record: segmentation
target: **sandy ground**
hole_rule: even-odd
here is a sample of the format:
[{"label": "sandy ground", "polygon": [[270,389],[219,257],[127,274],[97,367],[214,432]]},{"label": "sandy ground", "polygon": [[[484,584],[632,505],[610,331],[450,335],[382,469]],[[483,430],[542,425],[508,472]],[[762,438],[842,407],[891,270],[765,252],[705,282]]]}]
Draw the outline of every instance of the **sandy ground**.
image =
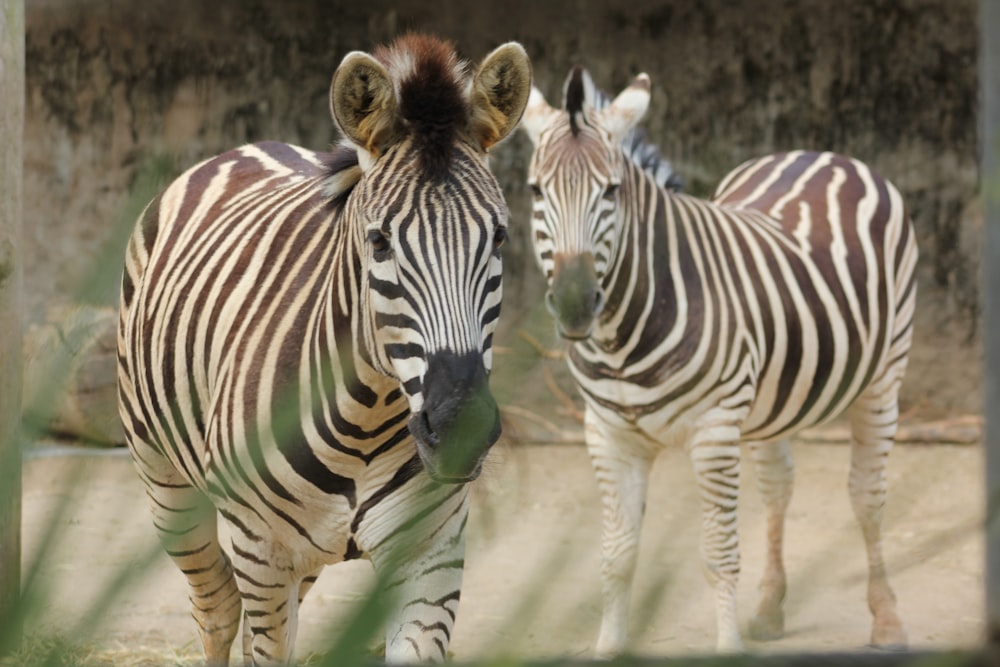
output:
[{"label": "sandy ground", "polygon": [[[452,650],[458,660],[506,655],[527,658],[591,655],[599,621],[599,514],[595,486],[584,449],[577,445],[515,446],[499,447],[478,487],[469,526],[466,580]],[[119,588],[119,596],[88,640],[108,650],[151,650],[173,655],[198,656],[201,649],[188,611],[184,579],[158,550],[142,492],[125,452],[42,448],[26,459],[24,481],[24,550],[26,578],[33,570],[48,595],[30,630],[65,632],[94,618],[93,606],[121,567],[153,555],[153,565],[133,585]],[[938,649],[977,646],[983,632],[983,494],[981,446],[898,446],[890,461],[890,496],[885,523],[888,564],[913,649]],[[842,445],[801,444],[796,447],[797,485],[789,515],[786,554],[789,586],[786,615],[787,637],[774,643],[747,642],[751,651],[854,650],[867,643],[871,621],[864,602],[865,566],[862,544],[846,497],[847,449]],[[698,515],[691,470],[680,452],[666,452],[654,470],[632,611],[634,652],[648,656],[711,652],[714,642],[714,616],[711,594],[702,576],[697,551]],[[370,565],[361,561],[328,568],[302,607],[297,655],[324,650],[371,580]],[[762,570],[763,514],[751,473],[746,475],[740,507],[744,559],[740,614],[743,629],[756,602],[756,584]],[[46,544],[46,529],[59,507],[64,507],[51,542]]]}]

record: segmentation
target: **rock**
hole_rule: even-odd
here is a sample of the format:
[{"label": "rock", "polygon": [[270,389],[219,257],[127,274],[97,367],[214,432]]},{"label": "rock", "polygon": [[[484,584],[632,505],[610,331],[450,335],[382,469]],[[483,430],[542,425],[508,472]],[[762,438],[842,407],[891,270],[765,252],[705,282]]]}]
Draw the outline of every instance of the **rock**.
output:
[{"label": "rock", "polygon": [[104,445],[124,445],[124,437],[117,406],[116,352],[117,310],[108,307],[74,306],[56,309],[50,312],[46,322],[29,328],[25,333],[24,356],[23,412],[27,428]]}]

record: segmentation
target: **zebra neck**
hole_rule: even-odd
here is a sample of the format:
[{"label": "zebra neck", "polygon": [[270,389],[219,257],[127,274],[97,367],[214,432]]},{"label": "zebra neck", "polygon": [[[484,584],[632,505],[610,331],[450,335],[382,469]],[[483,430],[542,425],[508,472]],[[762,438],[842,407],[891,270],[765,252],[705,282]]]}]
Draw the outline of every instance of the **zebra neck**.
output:
[{"label": "zebra neck", "polygon": [[320,364],[327,367],[330,374],[326,380],[344,388],[363,404],[379,401],[386,402],[386,397],[399,390],[399,383],[385,368],[375,341],[374,330],[374,318],[364,285],[364,269],[360,254],[363,250],[363,242],[347,209],[332,223],[337,229],[330,279],[327,284],[313,339],[313,348],[328,358]]},{"label": "zebra neck", "polygon": [[630,162],[626,162],[620,200],[619,239],[611,266],[603,282],[607,302],[592,339],[605,357],[605,362],[615,365],[623,363],[628,356],[642,354],[653,346],[663,351],[670,346],[670,338],[665,333],[682,329],[690,310],[700,308],[701,288],[698,275],[688,269],[690,239],[678,218],[687,204],[697,200],[661,187],[652,176]]}]

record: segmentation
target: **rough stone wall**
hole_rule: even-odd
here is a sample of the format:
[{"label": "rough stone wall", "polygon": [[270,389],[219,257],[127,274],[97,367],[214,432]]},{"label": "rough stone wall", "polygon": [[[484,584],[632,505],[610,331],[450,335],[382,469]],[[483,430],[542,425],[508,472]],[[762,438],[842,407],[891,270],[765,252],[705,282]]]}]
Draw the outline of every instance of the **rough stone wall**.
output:
[{"label": "rough stone wall", "polygon": [[[843,151],[869,162],[901,188],[915,221],[922,253],[917,339],[907,392],[907,406],[932,410],[975,410],[979,408],[978,247],[981,217],[977,203],[976,3],[972,0],[754,0],[738,3],[716,0],[613,2],[508,0],[496,3],[420,0],[347,2],[265,2],[258,0],[28,0],[26,13],[25,270],[29,321],[40,321],[47,305],[75,300],[96,261],[106,269],[93,300],[113,303],[121,238],[114,230],[128,227],[139,203],[128,199],[151,162],[177,172],[203,158],[247,141],[274,138],[321,150],[336,139],[326,103],[330,76],[342,56],[351,49],[367,50],[407,29],[426,30],[454,40],[462,54],[475,61],[503,40],[519,39],[533,59],[536,84],[557,105],[564,76],[575,62],[586,64],[600,85],[615,93],[641,70],[650,73],[655,91],[645,126],[695,194],[707,194],[723,174],[746,158],[768,151],[802,147]],[[512,329],[540,299],[541,280],[528,251],[528,234],[515,232],[507,256],[504,326]],[[516,230],[527,231],[528,200],[524,180],[529,143],[520,135],[496,150],[492,164],[508,194]]]}]

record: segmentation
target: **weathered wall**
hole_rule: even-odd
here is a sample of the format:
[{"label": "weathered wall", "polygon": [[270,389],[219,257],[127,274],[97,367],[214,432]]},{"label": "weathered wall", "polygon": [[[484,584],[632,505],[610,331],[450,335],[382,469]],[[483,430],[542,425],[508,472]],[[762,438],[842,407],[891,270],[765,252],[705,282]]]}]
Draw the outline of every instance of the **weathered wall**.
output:
[{"label": "weathered wall", "polygon": [[[730,2],[715,0],[612,2],[510,0],[494,3],[367,0],[363,3],[166,0],[29,0],[27,4],[27,77],[25,207],[26,282],[30,322],[41,318],[46,304],[71,299],[101,249],[108,245],[114,225],[132,214],[126,198],[140,168],[154,158],[182,169],[202,158],[249,140],[275,138],[322,150],[335,139],[326,101],[330,75],[344,53],[388,41],[404,29],[426,30],[454,40],[462,53],[475,61],[503,40],[520,39],[533,59],[537,86],[556,104],[564,74],[576,61],[588,65],[598,83],[614,93],[640,70],[651,74],[655,92],[646,127],[694,192],[706,194],[723,173],[751,155],[774,150],[800,147],[844,151],[871,163],[900,187],[914,216],[922,251],[917,339],[906,404],[931,411],[979,409],[979,370],[977,270],[980,221],[977,205],[975,0],[825,0]],[[509,330],[540,298],[540,278],[527,251],[527,234],[514,234],[507,260],[505,322]],[[496,151],[493,166],[507,191],[518,230],[526,231],[528,200],[523,183],[529,144],[519,135]],[[102,298],[113,299],[112,281],[107,281]],[[103,263],[117,273],[117,256]]]}]

